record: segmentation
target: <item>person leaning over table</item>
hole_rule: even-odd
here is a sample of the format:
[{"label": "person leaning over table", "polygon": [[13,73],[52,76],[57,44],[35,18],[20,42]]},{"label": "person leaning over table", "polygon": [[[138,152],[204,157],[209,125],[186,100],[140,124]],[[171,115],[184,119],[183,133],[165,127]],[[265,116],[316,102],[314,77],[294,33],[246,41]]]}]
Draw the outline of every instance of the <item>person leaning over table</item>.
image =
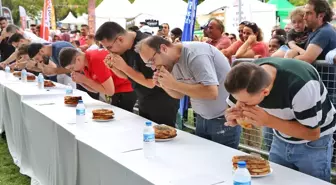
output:
[{"label": "person leaning over table", "polygon": [[332,136],[335,130],[336,116],[336,111],[328,96],[328,92],[315,68],[306,62],[292,59],[272,58],[266,58],[262,59],[257,59],[254,63],[248,62],[237,63],[228,74],[224,84],[227,91],[231,94],[226,102],[232,107],[227,110],[225,114],[227,121],[226,125],[233,126],[237,125],[236,119],[239,118],[242,110],[243,115],[249,119],[252,125],[273,128],[274,134],[273,140],[270,151],[269,160],[276,163],[326,181],[330,181],[331,171],[331,161],[333,153],[333,140]]},{"label": "person leaning over table", "polygon": [[241,128],[239,127],[232,128],[224,125],[224,111],[227,107],[225,100],[229,94],[227,92],[224,87],[224,82],[226,75],[230,70],[230,66],[226,57],[215,47],[207,43],[195,42],[186,42],[174,44],[158,36],[153,36],[139,42],[136,46],[136,48],[146,65],[156,72],[154,74],[154,79],[157,85],[163,89],[173,98],[180,99],[185,95],[190,96],[193,110],[197,113],[196,124],[196,135],[233,148],[238,148],[240,136]]},{"label": "person leaning over table", "polygon": [[127,31],[118,24],[114,22],[106,22],[96,31],[95,39],[101,43],[111,53],[117,54],[111,62],[113,63],[112,71],[117,75],[121,77],[129,77],[132,83],[133,87],[138,99],[139,109],[139,115],[160,124],[164,124],[175,127],[176,116],[179,105],[179,101],[170,97],[167,93],[160,88],[155,86],[155,82],[152,78],[154,73],[151,69],[147,68],[138,53],[135,52],[134,47],[139,41],[149,36],[148,35],[139,31],[135,32],[131,31]]},{"label": "person leaning over table", "polygon": [[[102,49],[86,51],[85,53],[81,52],[74,48],[63,48],[60,53],[59,57],[61,62],[61,66],[72,71],[71,75],[74,82],[80,84],[88,90],[92,92],[98,92],[107,95],[112,96],[112,105],[114,105],[130,112],[133,112],[133,108],[135,104],[136,100],[136,96],[133,92],[133,89],[129,80],[120,78],[117,76],[105,65],[104,60],[109,53],[106,49]],[[84,75],[80,73],[80,72],[84,72]],[[122,95],[122,98],[119,96]]]}]

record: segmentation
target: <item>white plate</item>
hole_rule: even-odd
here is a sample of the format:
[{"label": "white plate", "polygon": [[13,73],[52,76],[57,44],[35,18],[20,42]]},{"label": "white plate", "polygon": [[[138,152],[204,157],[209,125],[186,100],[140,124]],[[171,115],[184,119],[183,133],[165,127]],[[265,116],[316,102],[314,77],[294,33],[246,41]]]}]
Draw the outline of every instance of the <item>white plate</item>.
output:
[{"label": "white plate", "polygon": [[113,118],[111,119],[92,119],[93,121],[98,122],[109,122],[113,120]]},{"label": "white plate", "polygon": [[251,175],[251,177],[256,178],[264,177],[268,176],[272,174],[273,170],[274,169],[270,168],[270,172],[268,174],[260,175]]},{"label": "white plate", "polygon": [[27,80],[27,82],[35,82],[37,80]]},{"label": "white plate", "polygon": [[156,142],[165,142],[170,141],[176,138],[176,135],[175,137],[166,139],[155,139]]},{"label": "white plate", "polygon": [[[272,174],[273,173],[273,169],[271,168],[270,167],[270,172],[268,174],[260,175],[251,175],[252,178],[259,178],[268,176]],[[233,168],[232,170],[232,174],[234,174],[235,170]]]}]

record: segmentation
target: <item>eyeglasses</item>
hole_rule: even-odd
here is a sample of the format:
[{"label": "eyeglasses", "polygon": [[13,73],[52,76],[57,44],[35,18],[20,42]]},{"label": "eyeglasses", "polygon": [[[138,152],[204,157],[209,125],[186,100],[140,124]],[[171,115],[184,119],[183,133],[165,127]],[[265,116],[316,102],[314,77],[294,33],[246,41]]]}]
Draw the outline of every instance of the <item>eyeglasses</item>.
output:
[{"label": "eyeglasses", "polygon": [[111,52],[113,52],[111,50],[113,47],[118,38],[119,37],[115,38],[115,39],[112,44],[113,45],[108,46],[104,46],[105,49]]},{"label": "eyeglasses", "polygon": [[146,67],[152,67],[152,66],[154,63],[154,58],[157,53],[156,51],[153,56],[146,62],[145,63]]}]

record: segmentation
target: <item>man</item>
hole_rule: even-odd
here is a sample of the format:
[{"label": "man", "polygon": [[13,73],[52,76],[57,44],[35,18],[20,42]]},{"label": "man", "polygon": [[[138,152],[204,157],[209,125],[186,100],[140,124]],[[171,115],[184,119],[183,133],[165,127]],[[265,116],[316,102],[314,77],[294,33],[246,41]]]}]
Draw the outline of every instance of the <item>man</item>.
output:
[{"label": "man", "polygon": [[[42,73],[48,76],[57,76],[52,78],[59,83],[66,85],[70,84],[74,87],[75,87],[75,83],[73,82],[71,78],[71,77],[67,75],[70,74],[71,71],[60,66],[59,56],[60,50],[66,47],[73,47],[69,42],[65,42],[61,41],[60,42],[56,42],[49,44],[34,43],[30,44],[27,51],[30,58],[34,60],[35,62],[43,64]],[[49,64],[49,58],[55,65],[53,68],[46,65]]]},{"label": "man", "polygon": [[233,67],[227,76],[224,84],[226,89],[232,95],[226,100],[231,107],[226,112],[227,125],[233,126],[237,125],[236,119],[240,118],[242,113],[250,122],[256,126],[265,126],[274,129],[274,134],[273,141],[270,152],[269,160],[276,163],[316,177],[326,181],[330,181],[331,160],[333,152],[332,146],[333,142],[332,136],[335,130],[336,117],[335,116],[336,111],[328,96],[328,92],[321,79],[318,73],[313,66],[305,62],[291,59],[273,58],[256,59],[255,63],[247,62],[240,63]]},{"label": "man", "polygon": [[81,36],[79,37],[80,47],[82,51],[86,51],[88,47],[87,43],[86,45],[86,40],[87,36],[89,33],[89,26],[85,24],[84,24],[82,25],[81,26]]},{"label": "man", "polygon": [[[86,51],[85,53],[79,51],[74,48],[64,48],[61,52],[59,57],[61,62],[61,66],[68,69],[72,70],[72,78],[76,83],[81,85],[91,92],[99,92],[99,93],[112,96],[112,104],[130,112],[133,112],[133,108],[135,104],[136,100],[136,96],[133,92],[130,80],[120,78],[110,71],[111,70],[105,66],[104,60],[109,53],[108,51],[103,49]],[[80,72],[84,72],[85,76],[80,73]]]},{"label": "man", "polygon": [[[4,17],[0,17],[0,25],[1,29],[0,38],[0,52],[1,58],[0,62],[2,62],[9,58],[11,54],[15,51],[15,49],[12,45],[8,44],[8,36],[6,30],[6,28],[8,25],[7,19]],[[2,66],[0,66],[0,67],[4,67]]]},{"label": "man", "polygon": [[245,24],[249,23],[245,21],[239,24],[238,31],[240,40],[237,41],[232,43],[228,48],[224,49],[221,50],[224,55],[230,60],[231,60],[232,56],[235,55],[239,48],[243,45],[245,41],[243,35],[243,31]]},{"label": "man", "polygon": [[101,43],[106,49],[113,53],[121,55],[123,57],[115,57],[112,62],[114,63],[112,70],[119,76],[127,76],[132,80],[134,91],[136,92],[139,104],[139,115],[157,123],[169,125],[175,127],[177,109],[178,109],[179,102],[168,95],[160,88],[155,86],[155,82],[152,78],[154,73],[151,69],[147,68],[138,53],[134,51],[135,44],[149,35],[139,32],[127,31],[118,24],[114,22],[106,22],[96,31],[95,39]]},{"label": "man", "polygon": [[[36,43],[47,43],[47,41],[41,38],[30,32],[26,31],[23,30],[16,26],[16,25],[11,24],[6,27],[6,34],[8,37],[8,43],[16,48],[17,48],[15,45],[19,44],[21,39],[21,44]],[[0,65],[2,67],[3,67],[10,64],[11,63],[17,58],[17,50],[16,50],[1,64]],[[12,41],[16,41],[16,42],[13,46]],[[10,38],[14,35],[15,35],[12,39]],[[21,38],[23,37],[24,39]]]},{"label": "man", "polygon": [[285,27],[284,28],[285,32],[288,33],[292,28],[292,23],[287,23]]},{"label": "man", "polygon": [[311,63],[315,62],[317,60],[324,60],[327,53],[335,48],[336,48],[336,32],[332,25],[329,24],[333,16],[333,12],[330,6],[327,1],[323,0],[309,0],[305,7],[306,12],[304,18],[306,22],[307,27],[313,31],[309,35],[304,54],[299,55],[294,58],[301,60]]},{"label": "man", "polygon": [[93,34],[89,34],[86,39],[86,43],[88,47],[89,48],[85,51],[95,50],[99,49],[99,47],[96,43],[95,38],[94,40],[94,36]]},{"label": "man", "polygon": [[36,29],[37,25],[35,24],[30,24],[30,28],[31,32],[35,34],[37,36],[39,36],[39,33],[37,31],[37,27]]},{"label": "man", "polygon": [[207,34],[209,38],[210,39],[206,42],[214,46],[218,49],[220,50],[228,48],[231,44],[231,43],[230,39],[224,34],[223,36],[224,28],[223,22],[218,19],[213,18],[215,19],[210,19],[209,23],[207,27]]},{"label": "man", "polygon": [[240,127],[232,128],[224,126],[224,112],[228,105],[224,103],[228,95],[223,85],[226,75],[230,71],[230,66],[225,56],[217,49],[209,44],[198,42],[186,42],[173,44],[161,37],[153,36],[141,41],[136,47],[146,65],[156,71],[155,78],[157,85],[164,89],[171,97],[179,99],[186,95],[190,97],[193,110],[197,113],[196,124],[196,135],[233,148],[237,148],[239,143],[240,133]]}]

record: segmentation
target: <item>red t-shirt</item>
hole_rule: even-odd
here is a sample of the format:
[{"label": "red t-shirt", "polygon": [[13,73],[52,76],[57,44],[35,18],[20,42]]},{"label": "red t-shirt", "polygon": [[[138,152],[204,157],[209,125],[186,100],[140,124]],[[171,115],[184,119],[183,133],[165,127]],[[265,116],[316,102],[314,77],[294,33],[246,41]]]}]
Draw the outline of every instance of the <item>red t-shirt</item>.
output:
[{"label": "red t-shirt", "polygon": [[260,58],[268,57],[269,55],[269,50],[267,46],[266,46],[264,42],[257,42],[251,46],[251,49],[254,51],[255,55],[259,55],[262,57]]},{"label": "red t-shirt", "polygon": [[86,36],[80,36],[79,40],[80,46],[86,45]]},{"label": "red t-shirt", "polygon": [[85,54],[88,64],[88,65],[84,70],[85,75],[89,78],[101,84],[103,83],[111,77],[112,77],[114,83],[115,89],[115,93],[128,92],[132,92],[133,90],[132,85],[131,87],[131,82],[127,79],[120,78],[116,75],[105,65],[104,61],[105,57],[110,53],[108,51],[103,49],[98,49],[100,50],[94,50],[86,51]]}]

